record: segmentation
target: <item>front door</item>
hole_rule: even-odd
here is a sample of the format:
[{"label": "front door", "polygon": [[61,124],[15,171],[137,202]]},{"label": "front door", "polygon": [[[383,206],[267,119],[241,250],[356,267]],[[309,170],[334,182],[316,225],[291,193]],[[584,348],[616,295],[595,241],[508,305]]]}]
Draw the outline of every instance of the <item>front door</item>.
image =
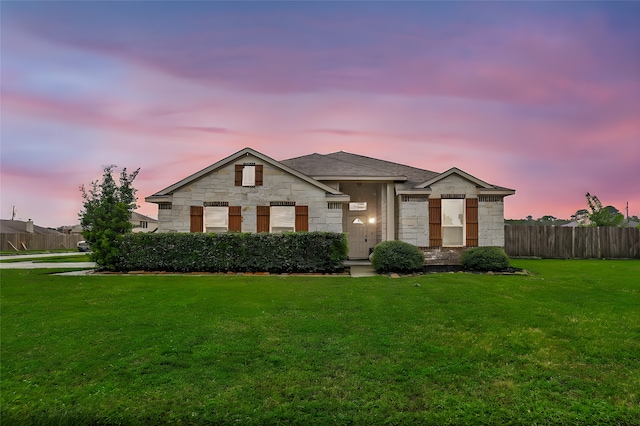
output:
[{"label": "front door", "polygon": [[365,216],[357,216],[355,217],[349,217],[348,232],[348,237],[349,251],[348,255],[349,259],[368,259],[368,254],[367,227],[366,220],[367,220]]}]

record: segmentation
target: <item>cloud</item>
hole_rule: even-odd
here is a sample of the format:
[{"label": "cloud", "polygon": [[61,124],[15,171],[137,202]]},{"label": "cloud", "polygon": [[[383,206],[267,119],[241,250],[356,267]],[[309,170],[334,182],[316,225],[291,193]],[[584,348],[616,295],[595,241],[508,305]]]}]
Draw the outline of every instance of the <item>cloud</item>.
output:
[{"label": "cloud", "polygon": [[508,217],[549,214],[565,217],[583,205],[583,192],[590,191],[618,203],[627,200],[640,206],[635,184],[640,163],[640,32],[633,17],[640,12],[639,3],[403,3],[264,3],[198,2],[34,3],[9,2],[2,5],[2,196],[38,210],[43,188],[51,198],[65,204],[75,220],[78,184],[91,181],[105,162],[143,168],[137,181],[143,198],[248,145],[276,159],[343,150],[438,171],[456,166],[488,182],[517,189],[516,196],[506,199]]}]

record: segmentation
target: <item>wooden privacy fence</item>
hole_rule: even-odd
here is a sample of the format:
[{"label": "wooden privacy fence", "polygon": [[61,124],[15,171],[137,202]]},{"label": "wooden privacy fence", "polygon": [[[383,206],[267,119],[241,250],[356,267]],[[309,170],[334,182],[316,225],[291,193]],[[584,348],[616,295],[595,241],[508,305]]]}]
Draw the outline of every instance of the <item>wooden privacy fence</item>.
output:
[{"label": "wooden privacy fence", "polygon": [[566,227],[544,226],[505,226],[505,251],[511,257],[571,258],[604,258],[617,259],[640,258],[640,228],[592,227]]},{"label": "wooden privacy fence", "polygon": [[36,234],[26,233],[16,234],[0,233],[1,251],[25,250],[25,246],[27,250],[48,250],[66,248],[76,248],[77,243],[85,238],[81,235],[59,234]]}]

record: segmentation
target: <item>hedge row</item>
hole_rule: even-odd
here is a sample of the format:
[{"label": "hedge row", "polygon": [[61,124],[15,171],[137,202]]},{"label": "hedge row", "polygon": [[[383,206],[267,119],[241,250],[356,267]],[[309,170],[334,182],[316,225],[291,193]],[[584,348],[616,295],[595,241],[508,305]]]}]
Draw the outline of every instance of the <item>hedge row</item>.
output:
[{"label": "hedge row", "polygon": [[138,270],[177,272],[261,272],[280,273],[303,272],[338,272],[343,270],[343,262],[347,259],[348,248],[346,234],[322,232],[297,232],[280,234],[260,233],[235,233],[215,234],[193,233],[170,233],[162,234],[142,233],[125,235],[119,247],[119,255],[114,269],[122,272]]}]

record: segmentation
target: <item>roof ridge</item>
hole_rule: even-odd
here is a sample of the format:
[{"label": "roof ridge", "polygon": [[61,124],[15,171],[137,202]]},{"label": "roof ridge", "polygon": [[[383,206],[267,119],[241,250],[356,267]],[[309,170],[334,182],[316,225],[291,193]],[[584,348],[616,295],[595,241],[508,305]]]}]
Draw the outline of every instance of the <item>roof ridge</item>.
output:
[{"label": "roof ridge", "polygon": [[[384,170],[374,166],[362,164],[357,162],[339,158],[332,158],[333,161],[340,161],[344,163],[351,164],[359,166],[363,166],[383,173],[384,174],[388,174],[389,172],[388,170]],[[327,154],[327,158],[333,154],[344,153],[349,155],[360,156],[357,154],[355,154],[344,151],[339,151],[339,152]],[[378,160],[376,159],[371,157],[361,156],[359,157],[367,158],[373,160]],[[392,173],[397,176],[398,176],[398,174],[394,172]]]},{"label": "roof ridge", "polygon": [[358,157],[366,158],[367,159],[385,163],[397,166],[400,166],[404,168],[409,168],[425,172],[433,173],[437,174],[441,174],[443,172],[437,172],[412,166],[391,161],[385,160],[364,155],[352,153],[344,150],[341,150],[333,153],[325,154],[328,156],[333,154],[337,154],[342,153]]}]

